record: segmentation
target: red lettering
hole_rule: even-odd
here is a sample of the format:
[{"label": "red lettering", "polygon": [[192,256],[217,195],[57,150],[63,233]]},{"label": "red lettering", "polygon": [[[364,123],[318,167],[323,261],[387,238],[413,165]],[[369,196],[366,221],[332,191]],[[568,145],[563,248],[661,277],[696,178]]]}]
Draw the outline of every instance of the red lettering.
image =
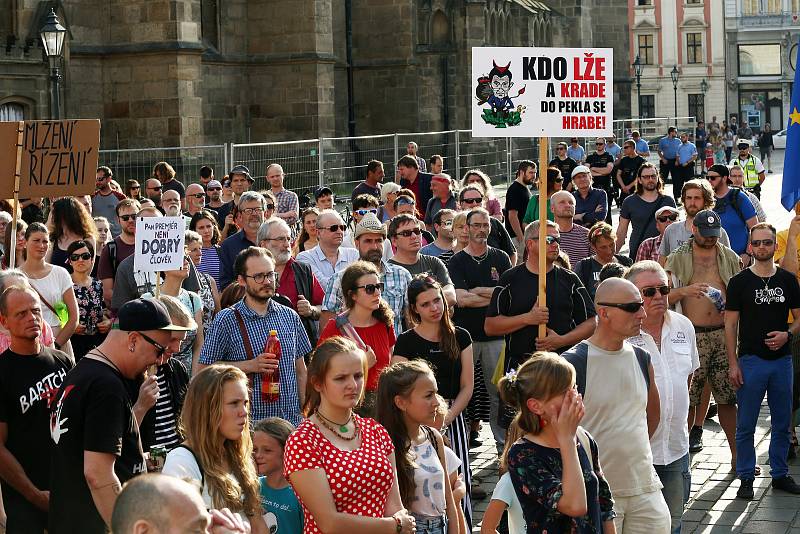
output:
[{"label": "red lettering", "polygon": [[569,130],[585,130],[604,129],[606,126],[606,118],[602,116],[562,116],[562,128]]}]

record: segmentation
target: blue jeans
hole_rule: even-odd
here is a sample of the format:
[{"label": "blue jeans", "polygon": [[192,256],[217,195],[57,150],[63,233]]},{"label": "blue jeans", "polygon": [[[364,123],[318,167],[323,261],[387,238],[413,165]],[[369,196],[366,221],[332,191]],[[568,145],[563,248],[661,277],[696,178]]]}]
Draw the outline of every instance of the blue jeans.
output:
[{"label": "blue jeans", "polygon": [[661,490],[670,512],[671,520],[671,526],[673,534],[680,534],[682,517],[685,507],[690,495],[691,485],[691,475],[689,467],[689,455],[688,452],[685,456],[667,465],[653,465],[663,486]]},{"label": "blue jeans", "polygon": [[412,514],[416,521],[416,534],[446,534],[446,522],[444,517],[424,517],[416,514]]},{"label": "blue jeans", "polygon": [[770,473],[773,479],[784,478],[788,473],[787,457],[790,444],[790,427],[792,408],[792,387],[793,373],[791,356],[787,355],[775,360],[766,360],[754,355],[747,355],[739,357],[739,364],[742,374],[743,384],[737,392],[738,407],[736,433],[736,445],[737,449],[736,472],[739,478],[745,480],[753,480],[756,460],[754,442],[754,433],[761,405],[766,392],[771,420],[771,434],[769,450]]}]

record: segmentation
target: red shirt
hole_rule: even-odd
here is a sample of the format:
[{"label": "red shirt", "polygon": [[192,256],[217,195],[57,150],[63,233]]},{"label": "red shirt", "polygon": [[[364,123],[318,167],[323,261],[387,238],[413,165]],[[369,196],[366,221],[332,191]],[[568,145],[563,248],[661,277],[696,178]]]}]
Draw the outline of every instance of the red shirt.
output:
[{"label": "red shirt", "polygon": [[420,200],[420,178],[418,174],[416,179],[412,182],[405,188],[410,190],[414,193],[417,211],[422,215],[420,216],[424,218],[426,206],[421,205]]},{"label": "red shirt", "polygon": [[[376,363],[368,371],[366,386],[366,391],[375,391],[377,388],[378,378],[382,370],[389,365],[391,356],[391,350],[395,343],[396,339],[393,327],[388,327],[384,324],[377,321],[374,325],[367,327],[354,327],[362,341],[374,351],[376,358]],[[336,325],[335,318],[332,318],[324,328],[319,337],[318,345],[328,338],[343,335]]]},{"label": "red shirt", "polygon": [[[289,299],[295,311],[297,306],[298,295],[294,271],[292,265],[296,260],[290,257],[285,266],[279,281],[278,290],[279,294]],[[313,283],[311,295],[303,295],[312,305],[321,305],[324,297],[324,291],[316,278],[312,273]]]},{"label": "red shirt", "polygon": [[[376,421],[353,414],[356,424],[360,427],[361,446],[353,451],[342,450],[333,445],[309,419],[304,420],[290,436],[284,449],[284,475],[288,478],[295,472],[310,469],[323,469],[328,480],[329,487],[338,512],[367,517],[383,517],[390,490],[394,482],[394,472],[389,456],[394,450],[392,442],[386,430]],[[300,499],[304,512],[304,534],[321,534],[320,530],[305,503]]]}]

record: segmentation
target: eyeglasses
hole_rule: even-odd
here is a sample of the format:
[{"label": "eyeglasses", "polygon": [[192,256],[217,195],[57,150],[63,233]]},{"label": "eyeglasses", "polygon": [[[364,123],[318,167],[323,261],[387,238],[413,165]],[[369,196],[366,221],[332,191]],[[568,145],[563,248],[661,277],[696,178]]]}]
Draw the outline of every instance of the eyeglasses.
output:
[{"label": "eyeglasses", "polygon": [[740,150],[744,150],[749,149],[749,145],[745,144],[740,144],[736,147]]},{"label": "eyeglasses", "polygon": [[471,223],[468,225],[472,228],[477,229],[490,229],[492,224],[488,223]]},{"label": "eyeglasses", "polygon": [[672,222],[676,221],[678,217],[678,213],[674,213],[669,215],[659,216],[657,219],[659,222],[664,223],[668,221],[672,221]]},{"label": "eyeglasses", "polygon": [[368,213],[377,214],[378,210],[376,209],[359,209],[354,212],[363,217],[364,216]]},{"label": "eyeglasses", "polygon": [[643,301],[639,302],[619,303],[597,303],[598,306],[612,307],[615,308],[620,309],[628,313],[635,313],[639,311],[644,305]]},{"label": "eyeglasses", "polygon": [[671,287],[667,285],[663,285],[659,286],[655,286],[642,288],[640,291],[643,296],[647,298],[651,298],[655,296],[657,292],[664,296],[668,295],[671,291]]},{"label": "eyeglasses", "polygon": [[[560,237],[552,236],[548,235],[545,239],[546,240],[546,244],[549,245],[555,243],[559,243],[560,245]],[[532,238],[532,240],[539,240],[539,236],[535,236],[537,237]]]},{"label": "eyeglasses", "polygon": [[758,247],[762,246],[769,247],[775,244],[775,241],[772,239],[765,239],[761,240],[751,240],[751,246],[754,247]]},{"label": "eyeglasses", "polygon": [[335,224],[328,227],[324,227],[318,226],[316,227],[321,230],[322,229],[327,230],[331,232],[341,231],[343,232],[347,229],[346,225],[342,224],[341,225],[337,224]]},{"label": "eyeglasses", "polygon": [[267,204],[266,207],[266,211],[271,211],[275,209],[275,204]]},{"label": "eyeglasses", "polygon": [[137,216],[137,214],[129,214],[127,215],[119,215],[119,219],[124,222],[127,222],[131,220],[135,220]]},{"label": "eyeglasses", "polygon": [[644,174],[640,175],[640,178],[643,179],[657,179],[658,175],[655,173],[651,174]]},{"label": "eyeglasses", "polygon": [[416,229],[410,230],[399,231],[395,233],[395,236],[399,236],[406,237],[406,238],[411,237],[412,234],[417,236],[421,235],[421,230],[418,228],[414,228]]},{"label": "eyeglasses", "polygon": [[203,193],[196,193],[198,194],[188,195],[190,196],[197,199],[204,198],[205,196],[205,194]]},{"label": "eyeglasses", "polygon": [[291,238],[287,236],[280,236],[282,237],[270,238],[265,238],[265,240],[270,241],[276,241],[284,243],[288,243],[291,242]]},{"label": "eyeglasses", "polygon": [[162,187],[160,186],[156,187],[148,187],[145,189],[149,190],[160,191],[162,190]]},{"label": "eyeglasses", "polygon": [[468,204],[477,204],[482,202],[483,201],[483,197],[479,197],[475,198],[464,198],[461,203]]},{"label": "eyeglasses", "polygon": [[70,260],[74,262],[80,260],[89,260],[92,258],[92,254],[88,252],[84,252],[86,253],[76,254],[71,254],[70,256]]},{"label": "eyeglasses", "polygon": [[221,191],[222,189],[223,188],[214,187],[212,188],[208,188],[207,191]]},{"label": "eyeglasses", "polygon": [[246,215],[250,215],[263,213],[265,211],[264,208],[260,207],[253,207],[249,208],[244,208],[239,211],[243,213]]},{"label": "eyeglasses", "polygon": [[378,283],[374,284],[368,284],[360,286],[355,286],[354,290],[355,289],[363,289],[367,295],[373,295],[377,289],[377,291],[383,292],[385,286],[384,283]]},{"label": "eyeglasses", "polygon": [[157,349],[157,358],[161,358],[168,349],[157,342],[145,334],[141,332],[137,332],[140,336]]},{"label": "eyeglasses", "polygon": [[140,189],[140,186],[138,185],[134,186],[131,186],[130,189],[133,190],[135,189],[138,190]]},{"label": "eyeglasses", "polygon": [[415,205],[415,201],[407,199],[408,198],[400,198],[397,202],[398,206],[403,205]]},{"label": "eyeglasses", "polygon": [[258,273],[254,275],[242,275],[246,278],[250,278],[254,280],[257,284],[262,284],[266,281],[274,285],[275,281],[277,278],[277,273],[274,271],[270,272],[264,273]]}]

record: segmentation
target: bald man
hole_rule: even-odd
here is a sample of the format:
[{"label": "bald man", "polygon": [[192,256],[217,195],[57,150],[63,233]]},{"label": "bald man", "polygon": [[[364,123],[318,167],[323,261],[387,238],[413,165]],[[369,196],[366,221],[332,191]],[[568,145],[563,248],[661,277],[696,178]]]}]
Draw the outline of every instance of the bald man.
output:
[{"label": "bald man", "polygon": [[290,227],[296,223],[299,217],[299,200],[296,193],[284,188],[284,183],[285,175],[281,165],[274,163],[267,167],[266,173],[266,177],[272,192],[276,199],[276,210],[275,215],[285,221]]},{"label": "bald man", "polygon": [[226,509],[221,511],[213,510],[208,511],[196,487],[180,479],[161,474],[147,474],[134,478],[125,485],[117,498],[113,511],[111,523],[114,534],[181,534],[187,532],[218,532],[217,526],[232,534],[249,532],[239,518]]},{"label": "bald man", "polygon": [[206,193],[201,184],[193,183],[186,188],[186,201],[187,211],[183,214],[190,217],[203,210],[205,206]]},{"label": "bald man", "polygon": [[550,202],[555,221],[559,228],[560,241],[560,248],[567,253],[571,265],[575,266],[579,261],[591,255],[588,236],[589,229],[574,223],[576,200],[572,193],[562,190],[552,194]]},{"label": "bald man", "polygon": [[[657,429],[660,418],[659,397],[649,352],[628,343],[626,339],[639,333],[646,315],[642,298],[636,285],[625,279],[611,278],[602,282],[597,289],[595,299],[597,325],[594,335],[562,354],[576,369],[577,390],[585,397],[585,416],[581,423],[596,439],[600,453],[600,462],[614,498],[615,525],[617,532],[668,534],[671,528],[671,515],[661,491],[662,485],[653,466],[650,439]],[[586,395],[587,388],[591,390],[591,395]]]}]

